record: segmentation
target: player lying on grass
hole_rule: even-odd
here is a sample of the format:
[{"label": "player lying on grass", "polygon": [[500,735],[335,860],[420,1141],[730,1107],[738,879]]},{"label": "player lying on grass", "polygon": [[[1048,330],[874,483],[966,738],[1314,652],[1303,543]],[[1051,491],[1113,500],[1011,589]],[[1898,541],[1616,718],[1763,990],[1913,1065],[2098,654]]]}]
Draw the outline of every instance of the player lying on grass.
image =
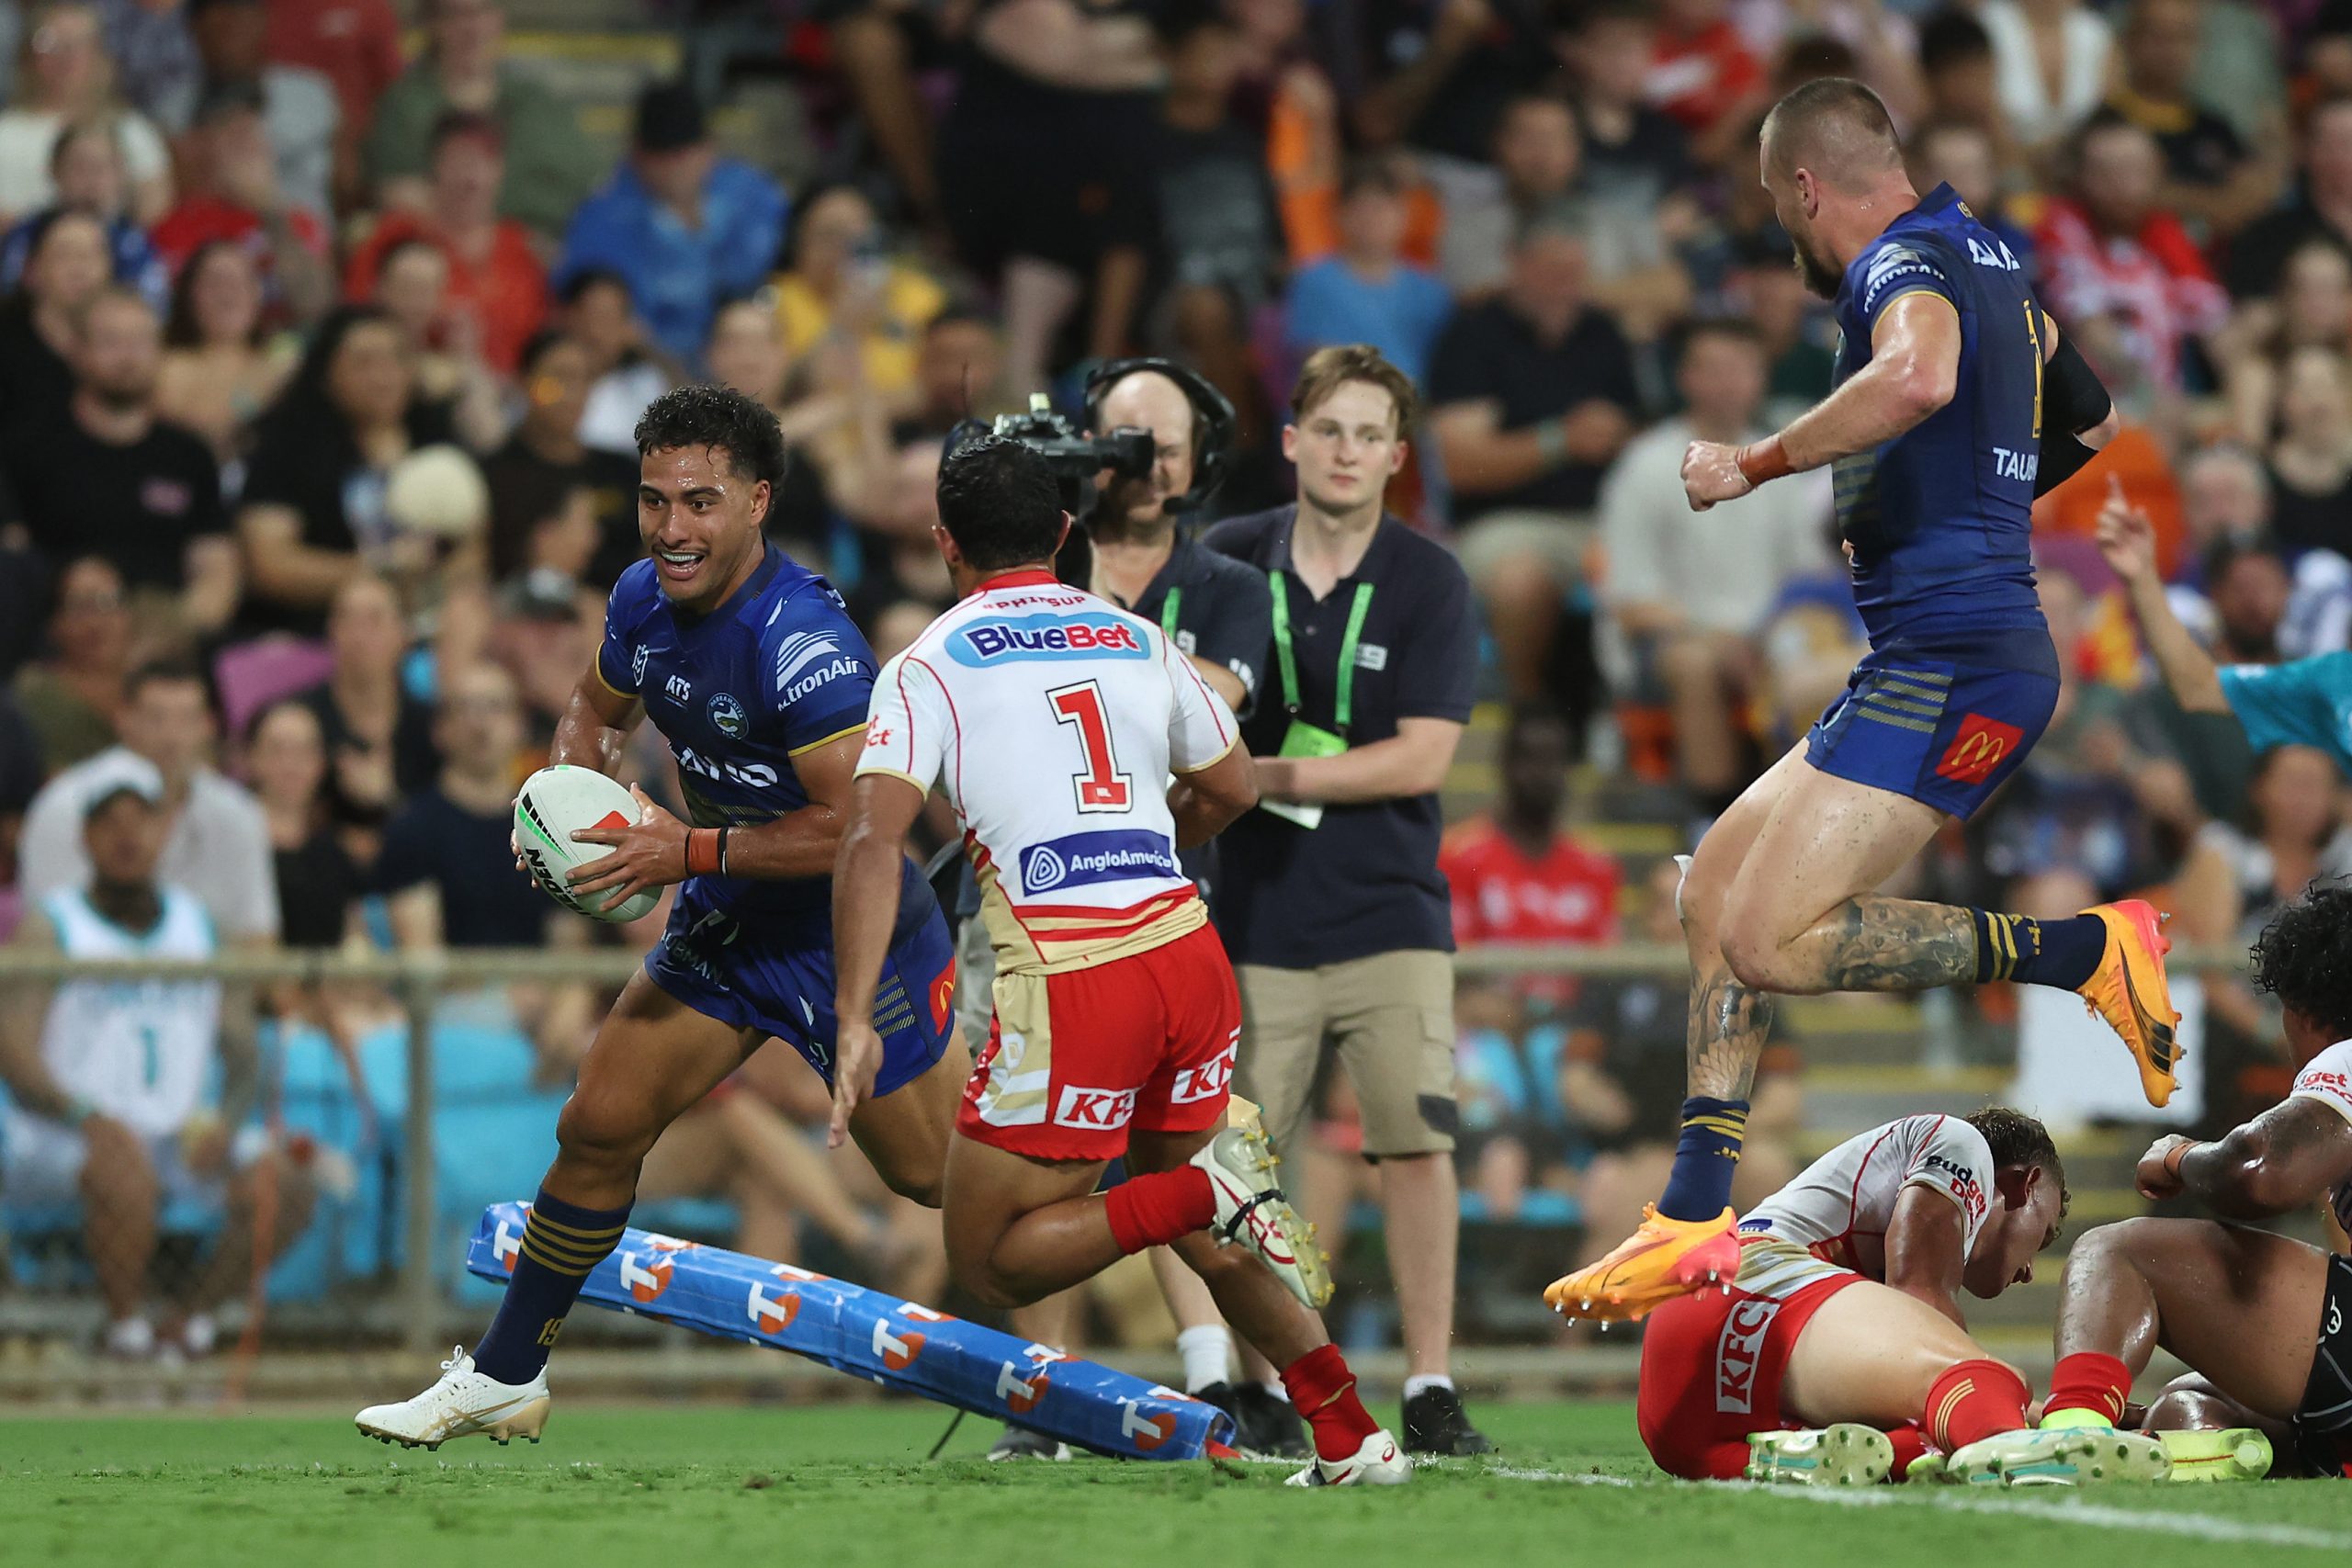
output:
[{"label": "player lying on grass", "polygon": [[1681,469],[1694,508],[1735,499],[1781,475],[1827,466],[1871,651],[1811,732],[1717,819],[1698,844],[1679,903],[1692,966],[1688,1087],[1675,1167],[1654,1212],[1625,1244],[1548,1289],[1549,1303],[1571,1315],[1625,1320],[1738,1266],[1728,1193],[1775,996],[1838,990],[1899,992],[2000,980],[2078,991],[2132,1051],[2150,1102],[2164,1105],[2174,1087],[2174,1031],[2155,911],[2135,899],[2052,920],[1882,896],[1877,888],[1955,820],[1965,821],[2020,766],[2050,721],[2059,693],[2057,659],[2033,584],[2030,513],[2035,496],[2082,464],[2114,428],[2110,399],[2033,297],[2023,265],[1947,186],[1917,195],[1884,105],[1861,83],[1830,77],[1803,85],[1774,107],[1760,135],[1760,174],[1813,291],[1835,300],[1844,336],[1835,391],[1776,435],[1744,447],[1693,442]]},{"label": "player lying on grass", "polygon": [[[573,835],[615,852],[571,872],[571,890],[618,905],[644,889],[682,883],[662,937],[600,1026],[556,1128],[560,1148],[534,1202],[505,1298],[470,1357],[461,1348],[424,1393],[358,1414],[362,1432],[414,1446],[477,1433],[537,1438],[549,1409],[545,1362],[586,1277],[622,1237],[643,1160],[662,1132],[774,1035],[831,1080],[835,1040],[830,875],[846,817],[876,662],[832,588],[765,542],[762,525],[787,460],[775,418],[753,400],[724,389],[688,387],[658,398],[639,421],[639,531],[650,555],[624,571],[611,595],[603,646],[557,728],[549,761],[614,772],[628,733],[648,716],[673,747],[692,826],[640,797],[639,823]],[[969,1060],[952,1021],[953,942],[928,885],[907,864],[890,889],[877,1093],[862,1103],[850,1129],[884,1179],[899,1193],[937,1206],[948,1133]]]},{"label": "player lying on grass", "polygon": [[[1256,804],[1253,767],[1231,713],[1159,627],[1056,579],[1051,567],[1070,525],[1045,459],[1014,440],[985,434],[957,446],[941,465],[935,534],[962,599],[889,664],[878,682],[834,886],[840,1053],[832,1135],[837,1143],[864,1104],[888,1055],[875,1022],[908,830],[937,784],[963,827],[997,961],[992,1031],[970,1081],[947,1154],[944,1216],[950,1265],[959,1284],[989,1305],[1012,1308],[1043,1299],[1151,1246],[1170,1245],[1208,1286],[1227,1321],[1273,1362],[1314,1439],[1317,1461],[1292,1478],[1298,1484],[1403,1482],[1410,1471],[1396,1443],[1369,1417],[1316,1312],[1331,1290],[1322,1256],[1272,1179],[1272,1156],[1260,1130],[1226,1125],[1241,1010],[1235,977],[1197,891],[1176,858]],[[1129,1178],[1105,1195],[1095,1192],[1109,1161],[1125,1156]]]},{"label": "player lying on grass", "polygon": [[2159,1344],[2194,1370],[2199,1381],[2165,1404],[2190,1405],[2199,1424],[2259,1429],[2274,1439],[2288,1472],[2352,1476],[2352,1261],[2249,1224],[2326,1202],[2339,1225],[2352,1226],[2352,885],[2316,887],[2279,914],[2254,945],[2254,982],[2283,1003],[2286,1038],[2300,1068],[2289,1099],[2212,1143],[2169,1135],[2150,1147],[2138,1167],[2139,1186],[2151,1199],[2188,1199],[2222,1219],[2138,1218],[2092,1230],[2074,1246],[2062,1280],[2056,1366],[2042,1423],[2045,1430],[2120,1420],[2133,1380]]},{"label": "player lying on grass", "polygon": [[2042,1124],[2015,1111],[1993,1108],[1966,1119],[1918,1114],[1863,1133],[1833,1149],[1741,1222],[1739,1268],[1728,1288],[1671,1299],[1651,1314],[1643,1342],[1637,1419],[1642,1438],[1659,1467],[1683,1479],[1754,1479],[1826,1483],[1871,1483],[1917,1467],[1929,1446],[1952,1459],[1939,1470],[1951,1479],[1997,1480],[1993,1448],[2015,1457],[2030,1447],[2052,1480],[2162,1474],[2162,1448],[2141,1437],[2068,1432],[2004,1438],[2026,1427],[2030,1390],[2016,1371],[1988,1357],[1968,1334],[1957,1292],[1989,1299],[2032,1276],[2032,1259],[2053,1241],[2068,1203],[2062,1164]]}]

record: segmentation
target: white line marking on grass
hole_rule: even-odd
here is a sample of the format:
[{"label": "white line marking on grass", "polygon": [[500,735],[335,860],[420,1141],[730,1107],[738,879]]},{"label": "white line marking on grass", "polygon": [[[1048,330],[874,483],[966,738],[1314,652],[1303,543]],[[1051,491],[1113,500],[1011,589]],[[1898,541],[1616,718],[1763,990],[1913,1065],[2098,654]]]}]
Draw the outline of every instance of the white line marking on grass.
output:
[{"label": "white line marking on grass", "polygon": [[1847,1506],[1928,1506],[1951,1512],[2018,1516],[2042,1522],[2239,1543],[2352,1552],[2352,1535],[2298,1526],[2244,1521],[2194,1513],[2143,1512],[2099,1503],[2041,1503],[1964,1493],[1917,1492],[1889,1488],[1818,1488],[1742,1482],[1693,1483],[1644,1482],[1619,1476],[1494,1465],[1487,1473],[1505,1479],[1597,1486],[1702,1485],[1710,1489],[1754,1492],[1793,1500]]}]

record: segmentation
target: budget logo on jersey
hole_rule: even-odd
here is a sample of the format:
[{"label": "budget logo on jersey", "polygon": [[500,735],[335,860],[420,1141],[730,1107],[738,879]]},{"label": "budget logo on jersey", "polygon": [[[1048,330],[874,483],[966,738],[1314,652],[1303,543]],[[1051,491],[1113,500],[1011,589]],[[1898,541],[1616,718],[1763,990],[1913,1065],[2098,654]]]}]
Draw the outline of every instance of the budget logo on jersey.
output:
[{"label": "budget logo on jersey", "polygon": [[730,694],[721,692],[710,698],[707,710],[709,722],[723,734],[734,739],[742,739],[748,728],[745,712],[741,703]]},{"label": "budget logo on jersey", "polygon": [[1984,783],[2003,761],[2019,750],[2025,735],[2018,728],[1972,713],[1964,715],[1959,731],[1934,770],[1938,775],[1958,783],[1973,784]]},{"label": "budget logo on jersey", "polygon": [[959,628],[946,639],[951,658],[967,667],[980,668],[1007,660],[1059,660],[1102,658],[1143,660],[1150,655],[1133,625],[1111,615],[1069,616],[1043,615],[978,621]]},{"label": "budget logo on jersey", "polygon": [[1976,1174],[1967,1168],[1944,1156],[1930,1154],[1923,1163],[1931,1169],[1941,1173],[1946,1179],[1949,1190],[1971,1219],[1981,1221],[1988,1212],[1988,1199]]},{"label": "budget logo on jersey", "polygon": [[1042,894],[1060,887],[1153,876],[1174,877],[1182,875],[1170,840],[1148,830],[1126,829],[1081,833],[1045,841],[1022,851],[1021,879],[1024,893]]}]

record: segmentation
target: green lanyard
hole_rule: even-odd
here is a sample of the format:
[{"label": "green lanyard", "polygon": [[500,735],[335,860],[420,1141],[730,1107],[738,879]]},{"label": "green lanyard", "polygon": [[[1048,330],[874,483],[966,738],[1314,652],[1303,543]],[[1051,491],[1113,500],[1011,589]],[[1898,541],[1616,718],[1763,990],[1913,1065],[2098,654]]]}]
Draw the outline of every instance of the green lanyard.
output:
[{"label": "green lanyard", "polygon": [[[1333,729],[1344,738],[1351,727],[1352,689],[1359,640],[1374,593],[1374,584],[1363,581],[1356,589],[1340,649]],[[1272,626],[1286,712],[1295,718],[1301,711],[1300,688],[1296,671],[1284,574],[1272,568],[1268,573],[1272,600]]]},{"label": "green lanyard", "polygon": [[1182,590],[1179,587],[1170,587],[1164,601],[1160,619],[1163,633],[1172,640],[1176,637]]}]

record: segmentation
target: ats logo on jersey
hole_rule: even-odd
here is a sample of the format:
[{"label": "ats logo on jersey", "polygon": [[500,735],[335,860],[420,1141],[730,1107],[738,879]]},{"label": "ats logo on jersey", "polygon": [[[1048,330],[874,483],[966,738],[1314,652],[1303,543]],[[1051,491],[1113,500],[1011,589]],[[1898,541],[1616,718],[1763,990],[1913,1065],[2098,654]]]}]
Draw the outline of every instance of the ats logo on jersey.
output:
[{"label": "ats logo on jersey", "polygon": [[967,667],[987,667],[1003,660],[1061,660],[1101,658],[1144,659],[1150,655],[1133,625],[1110,615],[1073,616],[1035,615],[1027,617],[981,621],[960,627],[946,639],[952,659]]},{"label": "ats logo on jersey", "polygon": [[1984,783],[2003,761],[2018,751],[2025,736],[2020,728],[1972,713],[1964,716],[1959,731],[1934,770],[1939,776],[1959,783],[1972,784]]},{"label": "ats logo on jersey", "polygon": [[746,715],[741,704],[730,694],[722,692],[711,697],[707,708],[709,722],[722,733],[732,739],[742,739],[748,728]]},{"label": "ats logo on jersey", "polygon": [[1169,839],[1146,829],[1095,831],[1067,836],[1028,847],[1021,854],[1021,881],[1024,893],[1040,894],[1066,886],[1147,877],[1175,877],[1182,875]]}]

